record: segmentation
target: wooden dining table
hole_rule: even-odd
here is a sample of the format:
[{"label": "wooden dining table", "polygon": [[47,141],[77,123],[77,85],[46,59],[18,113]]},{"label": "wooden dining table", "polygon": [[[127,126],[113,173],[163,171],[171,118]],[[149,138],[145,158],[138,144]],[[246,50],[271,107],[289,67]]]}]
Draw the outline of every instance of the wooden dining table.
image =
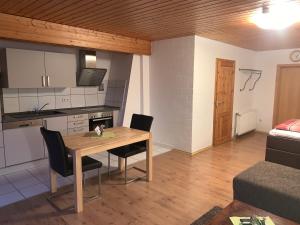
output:
[{"label": "wooden dining table", "polygon": [[[82,133],[64,136],[63,138],[66,146],[69,148],[73,158],[73,165],[75,180],[74,179],[75,208],[75,212],[79,213],[83,211],[83,201],[82,172],[82,162],[81,157],[91,155],[97,153],[104,152],[111,149],[123,146],[142,141],[146,141],[147,145],[146,158],[146,169],[147,173],[146,177],[148,182],[152,180],[152,137],[151,132],[143,131],[125,127],[117,127],[105,129],[104,133],[111,135],[104,135],[98,138],[94,131],[87,133]],[[50,170],[51,193],[57,192],[57,184],[56,182],[57,178],[57,174],[52,170]],[[124,168],[124,160],[121,158],[119,158],[118,166],[121,172]]]}]

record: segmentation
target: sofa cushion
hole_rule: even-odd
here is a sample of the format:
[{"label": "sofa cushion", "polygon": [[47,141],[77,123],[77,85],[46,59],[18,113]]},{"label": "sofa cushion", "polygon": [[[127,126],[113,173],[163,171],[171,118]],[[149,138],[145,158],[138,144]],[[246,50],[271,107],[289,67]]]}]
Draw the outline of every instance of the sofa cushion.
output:
[{"label": "sofa cushion", "polygon": [[234,199],[236,199],[278,215],[300,223],[300,170],[277,164],[263,161],[265,162],[260,162],[236,176],[233,181]]}]

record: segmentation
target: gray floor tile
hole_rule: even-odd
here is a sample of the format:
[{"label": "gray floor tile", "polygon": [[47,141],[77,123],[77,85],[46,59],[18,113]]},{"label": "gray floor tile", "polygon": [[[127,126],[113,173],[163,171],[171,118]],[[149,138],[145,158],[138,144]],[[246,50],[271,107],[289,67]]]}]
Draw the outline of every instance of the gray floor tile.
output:
[{"label": "gray floor tile", "polygon": [[0,196],[0,207],[2,207],[6,205],[12,204],[13,203],[24,199],[24,197],[18,192],[13,192]]},{"label": "gray floor tile", "polygon": [[1,184],[0,187],[0,196],[3,195],[13,192],[17,191],[15,187],[11,184],[9,183],[4,183],[6,184]]},{"label": "gray floor tile", "polygon": [[49,190],[49,188],[45,185],[40,183],[33,186],[30,186],[20,190],[21,194],[27,198],[29,198],[33,196],[38,195],[42,193],[50,191]]}]

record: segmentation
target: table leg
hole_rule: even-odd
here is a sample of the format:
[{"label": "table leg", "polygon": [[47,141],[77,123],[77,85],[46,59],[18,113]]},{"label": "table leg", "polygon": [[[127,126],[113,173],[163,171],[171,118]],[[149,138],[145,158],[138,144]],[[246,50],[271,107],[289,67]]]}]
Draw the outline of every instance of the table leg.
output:
[{"label": "table leg", "polygon": [[50,189],[51,193],[53,193],[57,192],[57,174],[54,170],[50,168]]},{"label": "table leg", "polygon": [[147,180],[148,182],[152,180],[152,136],[150,133],[150,136],[148,140],[146,142],[147,146],[146,159],[147,166],[146,164],[147,170]]},{"label": "table leg", "polygon": [[125,162],[124,158],[118,157],[118,168],[120,172],[123,172],[125,167]]},{"label": "table leg", "polygon": [[74,184],[74,192],[75,196],[74,201],[75,199],[75,211],[78,213],[83,211],[83,197],[82,178],[82,161],[80,152],[75,152],[73,155],[73,167],[75,179]]}]

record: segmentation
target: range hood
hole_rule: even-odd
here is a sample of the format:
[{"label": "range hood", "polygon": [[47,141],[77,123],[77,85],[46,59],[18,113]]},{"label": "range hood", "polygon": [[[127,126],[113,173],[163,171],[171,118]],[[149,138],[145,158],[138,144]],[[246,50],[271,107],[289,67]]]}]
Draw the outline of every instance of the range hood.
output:
[{"label": "range hood", "polygon": [[77,86],[100,86],[102,82],[107,71],[107,69],[103,68],[96,68],[96,52],[94,51],[86,51],[80,50],[79,53],[79,64],[80,62],[79,71],[77,77]]}]

